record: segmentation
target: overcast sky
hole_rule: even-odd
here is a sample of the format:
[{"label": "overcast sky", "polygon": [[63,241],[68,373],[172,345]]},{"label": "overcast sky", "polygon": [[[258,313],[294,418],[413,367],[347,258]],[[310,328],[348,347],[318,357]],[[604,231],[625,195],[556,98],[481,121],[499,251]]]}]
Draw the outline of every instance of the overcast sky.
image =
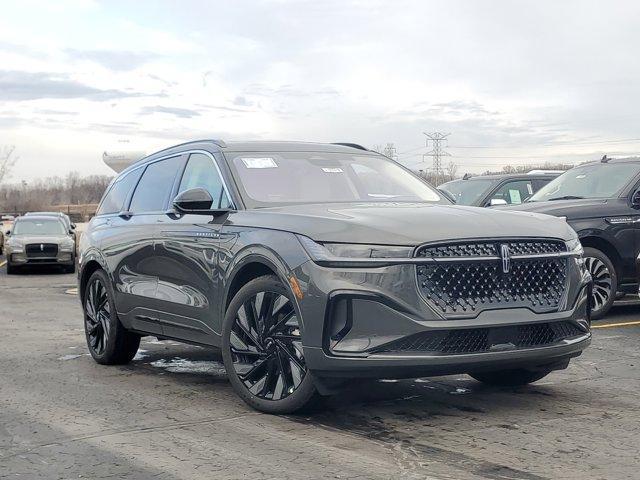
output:
[{"label": "overcast sky", "polygon": [[412,167],[421,167],[425,131],[451,133],[448,149],[461,172],[497,169],[502,165],[556,160],[573,162],[602,156],[640,153],[640,1],[318,1],[121,1],[64,0],[44,1],[0,1],[0,144],[14,144],[20,157],[10,182],[76,171],[85,174],[110,172],[100,161],[103,150],[122,149],[153,151],[183,140],[202,138],[349,141],[370,146],[394,141],[401,161]]}]

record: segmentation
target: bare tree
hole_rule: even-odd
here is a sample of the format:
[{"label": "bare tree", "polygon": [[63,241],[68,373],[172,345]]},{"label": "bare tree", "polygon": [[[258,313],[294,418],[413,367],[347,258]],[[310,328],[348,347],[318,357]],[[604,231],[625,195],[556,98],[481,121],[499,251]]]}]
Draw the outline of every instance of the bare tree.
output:
[{"label": "bare tree", "polygon": [[19,157],[15,155],[15,145],[6,145],[0,148],[0,184],[4,179],[8,178],[12,169]]}]

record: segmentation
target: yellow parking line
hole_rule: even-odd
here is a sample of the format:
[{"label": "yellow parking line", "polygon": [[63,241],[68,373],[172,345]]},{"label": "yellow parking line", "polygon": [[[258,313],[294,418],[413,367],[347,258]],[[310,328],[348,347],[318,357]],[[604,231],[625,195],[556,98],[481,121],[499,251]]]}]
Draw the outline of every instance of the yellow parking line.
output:
[{"label": "yellow parking line", "polygon": [[2,261],[0,263],[0,268],[4,266],[7,262],[6,260]]},{"label": "yellow parking line", "polygon": [[627,326],[640,325],[640,321],[633,321],[629,322],[624,322],[608,324],[596,325],[592,325],[591,327],[592,329],[605,328],[610,328]]}]

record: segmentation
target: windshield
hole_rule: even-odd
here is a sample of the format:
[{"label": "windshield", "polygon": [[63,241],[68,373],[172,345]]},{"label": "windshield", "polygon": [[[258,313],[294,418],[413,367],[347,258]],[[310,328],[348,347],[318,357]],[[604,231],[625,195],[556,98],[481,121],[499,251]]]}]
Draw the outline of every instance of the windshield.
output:
[{"label": "windshield", "polygon": [[22,219],[14,223],[12,235],[32,235],[36,236],[43,235],[43,236],[50,235],[65,235],[65,228],[61,221],[54,219],[49,220],[45,219],[32,220]]},{"label": "windshield", "polygon": [[363,202],[438,202],[449,203],[427,184],[397,164],[381,156],[373,155],[355,155],[335,153],[301,152],[257,153],[239,153],[229,162],[247,207],[253,207],[308,203]]},{"label": "windshield", "polygon": [[539,201],[586,198],[611,198],[616,196],[640,171],[640,163],[624,163],[614,164],[598,163],[574,168],[566,172],[542,188],[528,200],[534,202]]},{"label": "windshield", "polygon": [[489,189],[496,183],[495,179],[475,179],[471,180],[457,180],[440,185],[440,188],[452,194],[456,199],[456,203],[460,205],[473,205],[482,197],[486,194]]}]

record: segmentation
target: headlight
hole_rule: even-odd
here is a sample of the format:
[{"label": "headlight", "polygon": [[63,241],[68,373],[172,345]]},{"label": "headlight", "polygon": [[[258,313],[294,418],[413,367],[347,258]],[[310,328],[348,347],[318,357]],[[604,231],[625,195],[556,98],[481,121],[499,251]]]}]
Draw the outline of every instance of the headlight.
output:
[{"label": "headlight", "polygon": [[10,238],[7,243],[7,246],[15,253],[20,253],[24,251],[24,244],[18,240]]},{"label": "headlight", "polygon": [[582,257],[584,251],[580,241],[578,238],[576,238],[566,242],[567,250],[570,253],[572,253],[578,256]]},{"label": "headlight", "polygon": [[321,262],[342,261],[350,259],[398,259],[410,258],[414,248],[412,247],[378,245],[356,244],[326,243],[321,244],[314,241],[307,237],[298,235],[298,238],[304,249],[314,261]]},{"label": "headlight", "polygon": [[574,255],[580,268],[586,268],[583,256],[584,250],[579,239],[576,238],[566,242],[567,250],[570,254]]},{"label": "headlight", "polygon": [[72,239],[68,239],[63,241],[60,243],[60,250],[63,251],[70,252],[68,251],[73,251],[75,244]]}]

